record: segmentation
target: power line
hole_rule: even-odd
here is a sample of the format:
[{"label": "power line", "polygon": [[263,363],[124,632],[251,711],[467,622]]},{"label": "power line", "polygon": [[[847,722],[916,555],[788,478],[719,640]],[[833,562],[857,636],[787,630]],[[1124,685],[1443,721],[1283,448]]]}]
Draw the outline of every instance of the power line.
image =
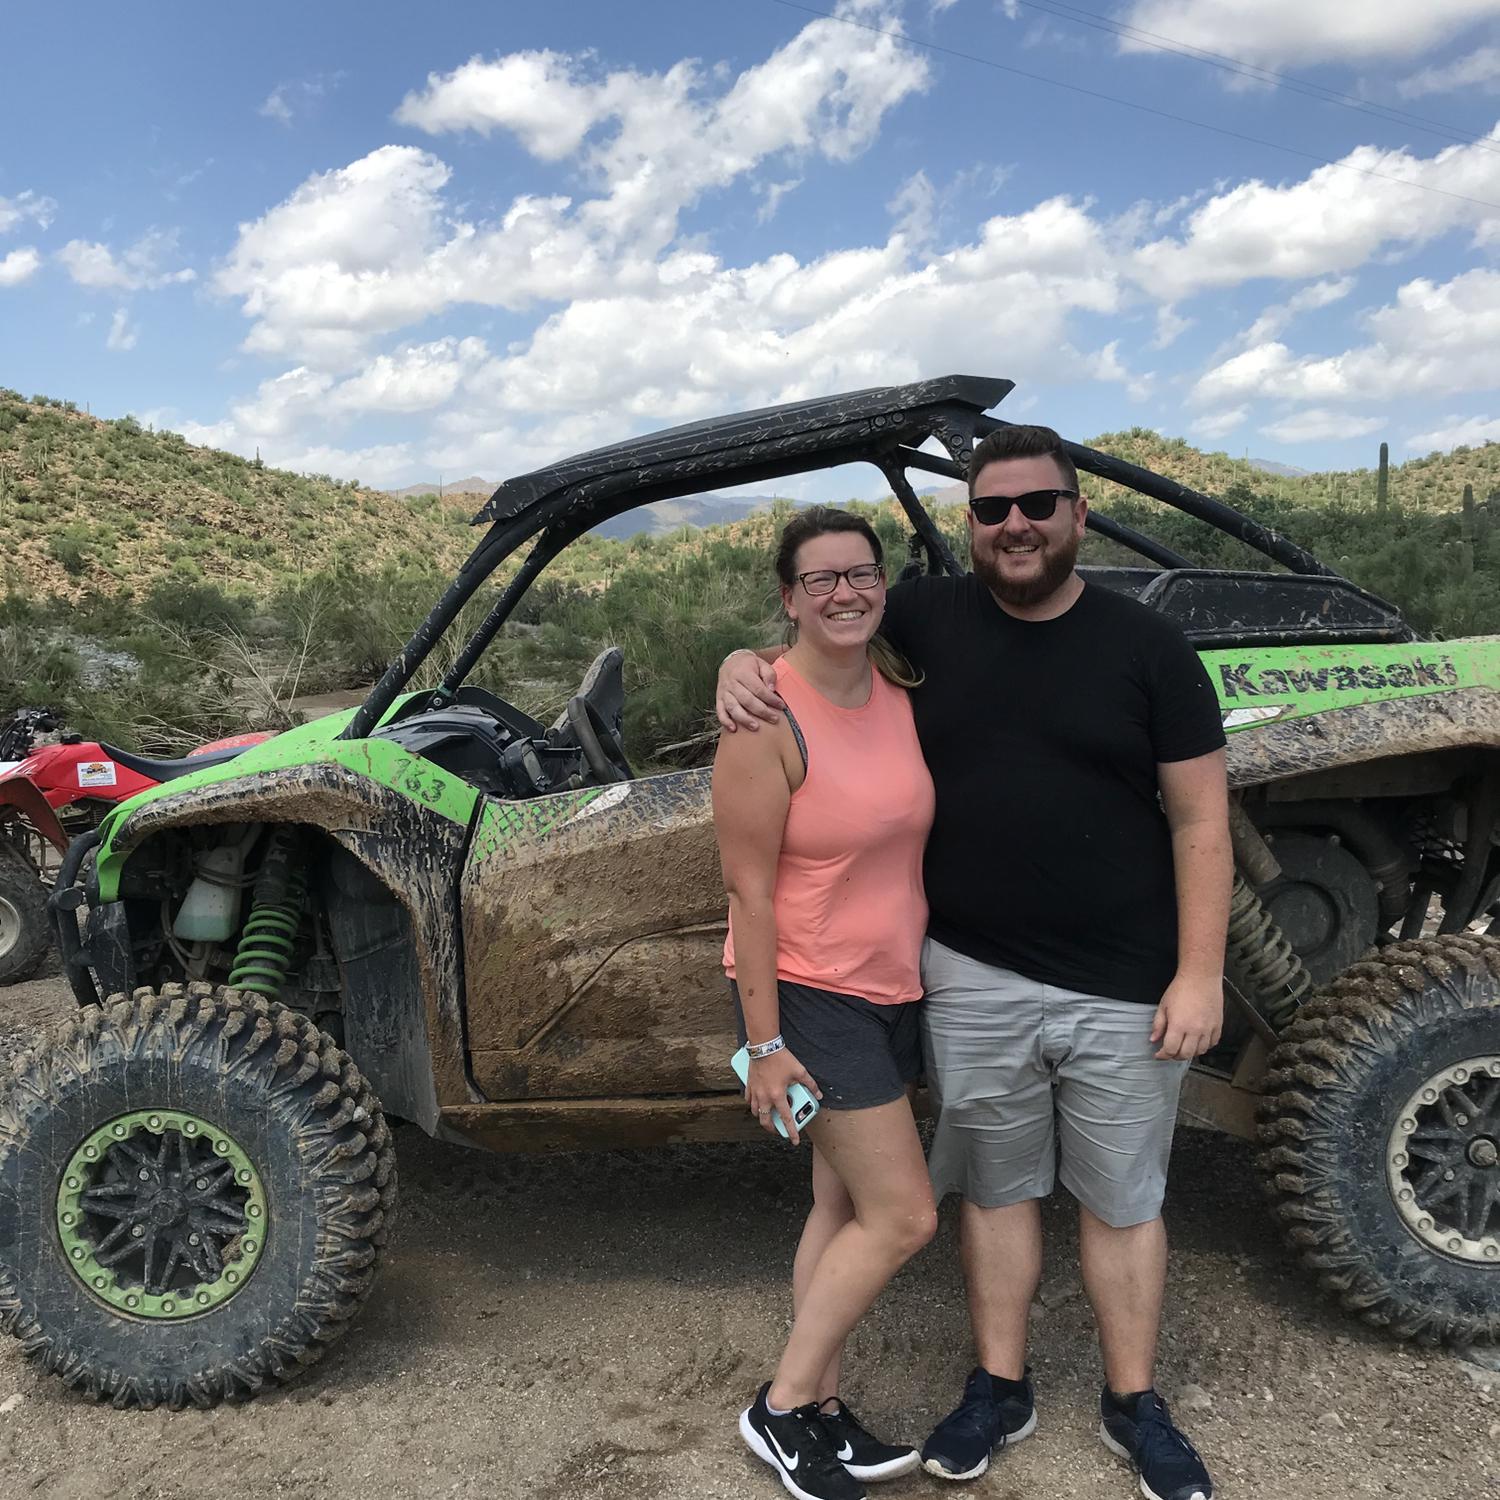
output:
[{"label": "power line", "polygon": [[791,0],[770,0],[783,7],[876,34],[905,45],[954,58],[1114,104],[1178,124],[1186,125],[1358,175],[1500,212],[1500,204],[1336,160],[1307,151],[1065,81],[934,42],[910,37],[903,33]]},{"label": "power line", "polygon": [[1479,145],[1490,151],[1500,151],[1500,144],[1469,131],[1373,101],[1351,96],[1299,77],[1263,67],[1229,55],[1210,51],[1162,34],[1145,30],[1062,0],[1014,0],[1018,5],[1138,42],[1155,50],[1169,52],[1255,81],[1284,87],[1302,95],[1393,123],[1407,125],[1469,145]]}]

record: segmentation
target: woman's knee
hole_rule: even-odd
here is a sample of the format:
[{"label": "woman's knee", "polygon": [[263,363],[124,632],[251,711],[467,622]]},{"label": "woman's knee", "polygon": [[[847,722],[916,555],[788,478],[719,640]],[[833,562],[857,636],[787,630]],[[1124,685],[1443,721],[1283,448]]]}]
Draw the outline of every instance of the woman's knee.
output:
[{"label": "woman's knee", "polygon": [[904,1261],[915,1255],[929,1244],[935,1235],[937,1227],[937,1210],[929,1197],[895,1208],[881,1218],[877,1231],[890,1244],[892,1251]]},{"label": "woman's knee", "polygon": [[908,1254],[914,1254],[927,1246],[935,1237],[938,1226],[938,1216],[936,1207],[930,1198],[911,1216],[911,1248]]}]

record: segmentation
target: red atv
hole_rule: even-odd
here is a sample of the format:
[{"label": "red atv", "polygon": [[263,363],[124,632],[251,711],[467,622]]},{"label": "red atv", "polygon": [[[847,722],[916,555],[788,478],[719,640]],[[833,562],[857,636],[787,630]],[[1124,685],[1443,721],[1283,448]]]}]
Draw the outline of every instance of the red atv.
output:
[{"label": "red atv", "polygon": [[31,977],[39,968],[48,947],[47,899],[58,862],[73,837],[96,826],[109,808],[161,782],[227,759],[270,736],[260,733],[239,735],[201,746],[182,759],[154,760],[101,743],[83,741],[77,733],[61,733],[59,743],[36,747],[36,737],[60,730],[59,716],[47,709],[20,709],[0,729],[0,986]]}]

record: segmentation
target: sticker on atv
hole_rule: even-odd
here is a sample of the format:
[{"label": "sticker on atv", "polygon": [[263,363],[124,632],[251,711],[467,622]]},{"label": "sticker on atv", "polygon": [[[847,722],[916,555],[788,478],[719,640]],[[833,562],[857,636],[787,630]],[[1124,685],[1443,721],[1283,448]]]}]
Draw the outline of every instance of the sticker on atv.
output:
[{"label": "sticker on atv", "polygon": [[1222,718],[1223,727],[1227,730],[1242,727],[1247,724],[1265,722],[1281,717],[1291,711],[1292,705],[1283,704],[1279,705],[1263,705],[1245,708],[1237,708],[1224,712]]},{"label": "sticker on atv", "polygon": [[114,787],[117,781],[117,769],[115,763],[108,761],[93,761],[91,762],[79,762],[77,768],[78,786],[82,788],[103,787]]}]

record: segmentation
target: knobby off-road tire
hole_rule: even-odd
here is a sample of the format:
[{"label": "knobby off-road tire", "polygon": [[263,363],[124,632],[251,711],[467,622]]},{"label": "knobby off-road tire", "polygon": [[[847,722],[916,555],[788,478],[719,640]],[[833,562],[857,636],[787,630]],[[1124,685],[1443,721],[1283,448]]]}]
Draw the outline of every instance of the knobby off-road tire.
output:
[{"label": "knobby off-road tire", "polygon": [[379,1103],[348,1056],[306,1018],[253,994],[196,984],[135,992],[83,1010],[0,1084],[0,1328],[17,1335],[28,1354],[70,1386],[119,1407],[200,1406],[247,1398],[314,1363],[345,1328],[370,1288],[396,1203],[395,1155]]},{"label": "knobby off-road tire", "polygon": [[1500,1339],[1500,1152],[1500,941],[1457,935],[1395,944],[1353,966],[1302,1008],[1271,1056],[1259,1120],[1261,1180],[1293,1248],[1326,1291],[1351,1311],[1403,1338],[1459,1344]]},{"label": "knobby off-road tire", "polygon": [[51,943],[47,917],[47,888],[26,859],[8,844],[0,842],[0,986],[15,983],[32,977],[40,968]]}]

